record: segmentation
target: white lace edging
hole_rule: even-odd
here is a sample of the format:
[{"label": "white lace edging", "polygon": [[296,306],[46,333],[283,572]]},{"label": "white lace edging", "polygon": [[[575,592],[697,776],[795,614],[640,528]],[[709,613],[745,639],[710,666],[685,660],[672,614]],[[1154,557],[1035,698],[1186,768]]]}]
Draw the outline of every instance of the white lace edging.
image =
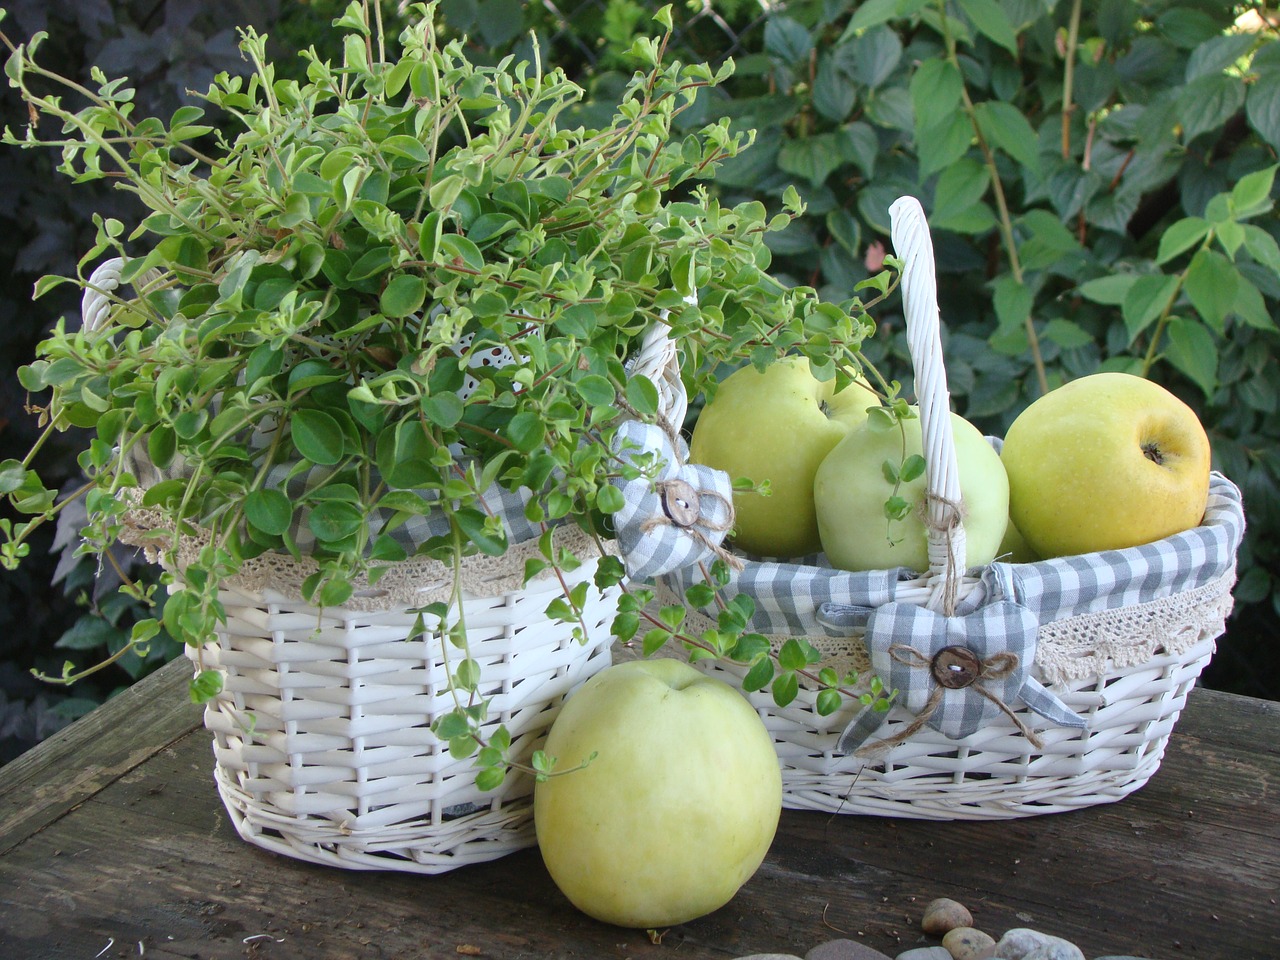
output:
[{"label": "white lace edging", "polygon": [[[367,577],[357,578],[355,594],[342,605],[346,609],[369,612],[409,608],[452,599],[456,572],[451,563],[417,556],[400,562],[371,565],[380,572],[371,586]],[[465,597],[489,597],[518,592],[527,586],[554,580],[557,572],[549,568],[525,581],[525,561],[543,557],[537,538],[511,545],[502,556],[475,555],[462,558],[458,580]],[[285,554],[270,552],[245,560],[237,573],[223,582],[226,588],[257,595],[270,590],[300,600],[304,581],[320,567],[310,555],[298,558]],[[196,559],[209,541],[208,534],[181,537],[175,555],[169,556],[173,533],[165,528],[167,515],[161,510],[140,508],[127,511],[120,541],[143,548],[148,560],[153,563],[175,561],[178,572]],[[579,527],[566,525],[555,529],[555,547],[567,549],[585,563],[617,550],[612,540],[601,543]]]}]

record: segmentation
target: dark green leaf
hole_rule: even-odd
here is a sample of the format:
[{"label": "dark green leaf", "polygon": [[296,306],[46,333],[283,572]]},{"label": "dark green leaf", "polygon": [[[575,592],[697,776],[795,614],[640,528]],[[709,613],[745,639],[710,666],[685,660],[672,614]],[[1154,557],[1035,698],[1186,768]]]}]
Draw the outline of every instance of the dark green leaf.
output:
[{"label": "dark green leaf", "polygon": [[989,142],[1032,171],[1040,171],[1037,134],[1024,115],[1012,104],[996,101],[984,101],[976,106],[978,122]]},{"label": "dark green leaf", "polygon": [[1217,130],[1245,105],[1246,88],[1239,77],[1221,74],[1198,77],[1186,85],[1178,98],[1178,113],[1183,129],[1183,140],[1188,143],[1201,134]]},{"label": "dark green leaf", "polygon": [[450,391],[446,391],[438,394],[433,394],[425,398],[420,405],[423,412],[431,422],[443,427],[448,428],[455,426],[462,418],[465,412],[464,404],[457,394]]},{"label": "dark green leaf", "polygon": [[1168,322],[1167,333],[1169,342],[1165,354],[1167,359],[1201,388],[1207,398],[1211,398],[1217,388],[1218,349],[1216,340],[1203,324],[1175,316]]},{"label": "dark green leaf", "polygon": [[657,414],[659,403],[659,396],[657,388],[650,378],[643,376],[639,376],[630,378],[626,385],[626,397],[628,402],[641,416],[651,417]]},{"label": "dark green leaf", "polygon": [[162,425],[156,425],[150,432],[147,438],[147,449],[149,458],[154,466],[162,470],[168,468],[173,461],[176,452],[177,434],[173,429]]},{"label": "dark green leaf", "polygon": [[476,508],[467,507],[456,510],[453,516],[464,535],[484,553],[490,556],[500,556],[506,551],[507,545],[505,534],[500,530],[492,533],[486,526],[486,515]]},{"label": "dark green leaf", "polygon": [[1209,326],[1221,334],[1226,315],[1231,312],[1235,304],[1237,287],[1240,277],[1239,271],[1226,257],[1214,250],[1201,249],[1192,259],[1186,273],[1184,289],[1196,310]]},{"label": "dark green leaf", "polygon": [[959,0],[959,5],[980,33],[985,35],[1015,56],[1018,56],[1017,40],[1014,28],[1005,12],[995,0]]},{"label": "dark green leaf", "polygon": [[791,66],[807,63],[813,42],[808,30],[805,26],[794,19],[784,15],[774,14],[767,19],[764,34],[764,42],[766,50],[786,64]]},{"label": "dark green leaf", "polygon": [[1178,288],[1178,277],[1161,274],[1141,276],[1135,280],[1129,289],[1122,304],[1122,313],[1131,344],[1151,323],[1156,321],[1168,308]]},{"label": "dark green leaf", "polygon": [[467,238],[456,234],[444,234],[439,239],[437,261],[445,265],[468,269],[477,273],[484,269],[484,256],[474,242]]},{"label": "dark green leaf", "polygon": [[1246,114],[1250,124],[1273,149],[1280,150],[1280,69],[1262,74],[1249,88],[1246,101]]},{"label": "dark green leaf", "polygon": [[386,317],[397,318],[408,317],[418,312],[425,302],[427,289],[425,280],[420,276],[412,274],[397,274],[387,285],[380,298],[379,305],[381,311]]},{"label": "dark green leaf", "polygon": [[774,676],[774,668],[773,661],[768,657],[762,657],[745,674],[742,681],[742,687],[745,692],[754,692],[762,689],[770,683]]},{"label": "dark green leaf", "polygon": [[333,416],[316,409],[297,410],[290,420],[290,430],[295,447],[302,456],[313,463],[321,465],[334,465],[341,459],[344,447],[344,438],[342,428]]},{"label": "dark green leaf", "polygon": [[244,503],[245,516],[250,525],[268,535],[277,536],[285,534],[291,527],[293,511],[292,501],[282,492],[275,489],[258,489],[250,492],[246,497]]},{"label": "dark green leaf", "polygon": [[799,681],[797,675],[789,670],[781,673],[774,679],[771,691],[775,703],[782,708],[794,701],[799,691]]},{"label": "dark green leaf", "polygon": [[508,425],[506,433],[515,448],[523,453],[529,453],[537,449],[542,443],[546,434],[546,425],[538,414],[532,411],[522,411],[514,416]]},{"label": "dark green leaf", "polygon": [[337,500],[322,501],[309,509],[307,516],[308,527],[320,542],[329,543],[345,540],[355,535],[361,528],[364,522],[363,512],[354,504]]}]

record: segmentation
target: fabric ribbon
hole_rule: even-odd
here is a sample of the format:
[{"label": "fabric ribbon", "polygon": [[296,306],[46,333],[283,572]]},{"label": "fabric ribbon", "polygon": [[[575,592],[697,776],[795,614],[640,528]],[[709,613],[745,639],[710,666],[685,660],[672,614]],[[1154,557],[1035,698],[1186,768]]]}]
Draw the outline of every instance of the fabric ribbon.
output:
[{"label": "fabric ribbon", "polygon": [[[865,742],[883,723],[887,715],[866,708],[855,717],[839,738],[838,751],[863,756],[878,753],[908,739],[926,725],[953,739],[965,738],[1001,715],[1006,716],[1036,749],[1043,745],[1038,736],[1015,712],[1019,703],[1058,725],[1081,728],[1087,723],[1031,676],[1039,622],[1027,607],[1003,598],[965,615],[948,617],[914,604],[895,602],[865,612],[866,642],[873,668],[888,688],[898,690],[898,702],[915,718],[892,737],[870,743]],[[839,618],[840,610],[827,610],[827,618]]]},{"label": "fabric ribbon", "polygon": [[732,487],[728,474],[700,465],[687,464],[683,440],[657,425],[634,420],[623,423],[616,432],[614,448],[619,457],[641,471],[638,477],[614,480],[624,497],[624,507],[613,514],[616,538],[629,576],[638,580],[654,577],[712,558],[722,559],[738,568],[742,563],[721,545],[733,524]]}]

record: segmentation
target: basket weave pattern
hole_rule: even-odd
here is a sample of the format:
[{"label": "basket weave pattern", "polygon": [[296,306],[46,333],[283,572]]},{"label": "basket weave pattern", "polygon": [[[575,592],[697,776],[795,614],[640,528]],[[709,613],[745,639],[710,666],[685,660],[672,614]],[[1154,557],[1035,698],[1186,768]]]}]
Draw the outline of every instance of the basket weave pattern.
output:
[{"label": "basket weave pattern", "polygon": [[[1152,599],[1142,595],[1148,578],[1189,546],[1185,543],[1138,557],[1090,555],[1117,578],[1098,600],[1071,610],[1069,603],[1039,619],[1031,676],[1085,723],[1083,728],[1047,724],[1021,704],[1006,704],[1007,712],[965,736],[949,737],[917,720],[899,702],[875,735],[884,748],[848,757],[838,750],[839,741],[862,707],[851,699],[827,717],[817,713],[817,688],[804,686],[788,706],[778,707],[768,690],[747,694],[774,738],[783,771],[784,805],[801,809],[928,819],[997,819],[1063,811],[1117,800],[1143,785],[1157,769],[1188,692],[1212,655],[1232,605],[1236,550],[1244,526],[1237,489],[1218,477],[1216,528],[1205,527],[1206,559],[1167,580]],[[824,657],[821,665],[868,675],[872,663],[857,626],[835,634],[816,612],[826,599],[875,607],[895,601],[958,617],[983,599],[983,569],[967,569],[962,507],[945,375],[932,247],[919,203],[904,197],[891,207],[894,249],[903,261],[902,290],[920,414],[926,470],[929,569],[901,580],[895,570],[852,575],[854,600],[825,592],[834,583],[837,594],[843,579],[812,566],[747,559],[724,593],[745,592],[757,599],[755,625],[777,646],[801,630]],[[711,659],[698,661],[699,668],[738,683],[747,669]],[[680,570],[662,585],[678,598],[699,576]],[[1074,584],[1071,563],[1051,563],[1054,584],[1068,588]],[[695,615],[689,627],[711,626]]]},{"label": "basket weave pattern", "polygon": [[[512,772],[496,791],[482,792],[475,787],[472,759],[455,759],[430,730],[433,720],[455,707],[447,682],[446,645],[438,635],[415,633],[416,614],[404,608],[374,612],[314,607],[269,589],[262,592],[223,591],[228,621],[217,645],[188,652],[203,667],[224,671],[224,690],[206,710],[205,725],[213,732],[217,786],[241,836],[259,846],[300,859],[349,868],[436,873],[533,845],[531,777]],[[608,625],[615,613],[619,589],[592,590],[583,615],[589,641],[582,645],[565,625],[545,618],[546,604],[563,593],[558,580],[517,590],[462,601],[470,655],[481,665],[482,695],[492,698],[485,734],[505,723],[512,736],[512,755],[526,763],[545,735],[565,694],[610,662]],[[568,585],[591,579],[598,560],[574,570]]]}]

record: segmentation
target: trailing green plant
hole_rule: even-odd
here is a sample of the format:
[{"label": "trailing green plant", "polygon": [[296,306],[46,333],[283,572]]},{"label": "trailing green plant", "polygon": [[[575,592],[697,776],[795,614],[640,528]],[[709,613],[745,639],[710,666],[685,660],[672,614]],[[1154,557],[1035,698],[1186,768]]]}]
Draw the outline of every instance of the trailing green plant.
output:
[{"label": "trailing green plant", "polygon": [[[1002,434],[1015,415],[1048,387],[1104,368],[1139,372],[1174,390],[1199,412],[1213,443],[1215,464],[1244,489],[1250,524],[1240,561],[1237,610],[1208,680],[1243,692],[1280,697],[1257,668],[1222,676],[1233,662],[1276,663],[1270,639],[1280,618],[1278,531],[1280,494],[1280,371],[1271,361],[1280,345],[1274,320],[1280,308],[1274,169],[1280,144],[1280,52],[1274,9],[1267,4],[1177,0],[794,0],[736,39],[736,74],[701,103],[696,118],[730,116],[735,130],[755,129],[757,145],[725,163],[711,189],[729,205],[753,198],[776,210],[787,187],[799,189],[806,212],[768,240],[775,276],[839,302],[881,267],[891,201],[904,194],[919,196],[928,214],[937,253],[949,383],[960,413],[994,434]],[[900,323],[891,307],[879,312],[882,334],[864,343],[863,354],[888,374],[911,378]],[[597,75],[593,88],[606,91],[616,80]]]},{"label": "trailing green plant", "polygon": [[[230,133],[210,125],[201,106],[180,106],[169,119],[135,118],[129,82],[96,71],[87,86],[45,67],[38,56],[44,35],[9,47],[6,76],[32,111],[27,131],[4,133],[8,145],[61,150],[61,172],[79,182],[108,179],[147,210],[137,222],[95,216],[96,235],[74,276],[46,276],[36,286],[37,297],[67,284],[89,288],[88,270],[105,255],[119,257],[137,298],[95,287],[112,305],[105,324],[89,330],[61,320],[20,375],[24,388],[50,398],[35,410],[43,431],[28,457],[0,463],[0,491],[25,519],[0,518],[0,559],[11,568],[27,555],[32,534],[67,508],[32,465],[42,442],[71,427],[87,430],[84,554],[109,554],[136,509],[161,518],[149,542],[184,585],[164,603],[162,617],[138,620],[128,646],[143,649],[161,629],[196,648],[212,639],[224,614],[218,590],[250,558],[272,551],[316,561],[304,597],[319,606],[340,605],[398,561],[427,556],[457,568],[470,554],[504,555],[509,526],[492,504],[494,491],[524,492],[523,522],[539,530],[540,557],[525,572],[567,571],[581,562],[554,537],[568,523],[605,538],[622,498],[612,480],[639,475],[614,449],[613,434],[626,417],[657,418],[658,389],[624,367],[649,329],[661,324],[680,345],[691,394],[705,390],[717,362],[803,351],[826,376],[852,377],[870,324],[860,300],[826,303],[811,288],[783,286],[771,277],[765,237],[804,212],[795,194],[774,217],[757,200],[724,206],[702,183],[752,141],[723,119],[677,136],[676,121],[733,69],[665,62],[671,12],[657,12],[666,34],[636,39],[629,53],[638,67],[604,127],[569,125],[565,118],[584,92],[560,70],[509,57],[484,67],[469,60],[460,42],[437,40],[434,3],[413,7],[417,20],[395,39],[386,35],[379,6],[354,1],[334,23],[343,37],[340,63],[305,50],[305,80],[278,73],[263,34],[248,28],[240,46],[254,72],[247,78],[220,73],[201,100],[234,120]],[[457,709],[436,724],[454,751],[479,752],[483,784],[500,783],[508,744],[479,734],[485,710],[478,663],[469,656],[460,604],[451,601],[420,610],[418,632],[444,641]],[[552,603],[549,614],[572,624],[581,619],[586,584]],[[206,669],[191,682],[198,701],[217,694],[220,674]],[[156,585],[129,581],[124,590],[137,603],[151,603]],[[421,519],[432,533],[407,545],[399,528]],[[601,563],[600,589],[623,579],[620,562]],[[496,351],[511,362],[485,366],[480,358]],[[199,535],[197,553],[178,556]]]}]

